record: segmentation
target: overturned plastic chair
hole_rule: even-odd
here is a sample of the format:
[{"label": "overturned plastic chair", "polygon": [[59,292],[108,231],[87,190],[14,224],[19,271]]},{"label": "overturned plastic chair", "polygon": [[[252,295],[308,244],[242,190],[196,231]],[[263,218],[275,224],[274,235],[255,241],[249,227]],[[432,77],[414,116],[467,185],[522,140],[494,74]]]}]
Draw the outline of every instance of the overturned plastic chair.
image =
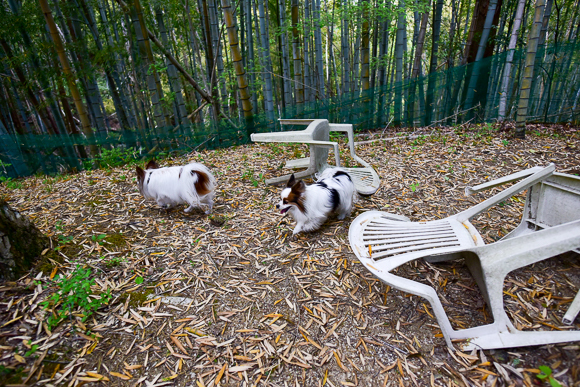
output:
[{"label": "overturned plastic chair", "polygon": [[[279,119],[281,125],[307,125],[307,129],[300,131],[277,132],[267,133],[255,133],[251,135],[251,140],[255,142],[275,142],[308,144],[310,149],[310,157],[287,161],[286,168],[308,168],[295,174],[296,178],[306,178],[321,172],[330,166],[327,163],[329,149],[333,149],[334,153],[336,166],[340,166],[340,156],[338,143],[330,141],[329,132],[334,131],[347,133],[351,157],[365,168],[342,168],[348,172],[352,178],[358,193],[362,195],[372,195],[378,190],[380,183],[380,178],[371,165],[363,160],[355,154],[353,129],[351,124],[333,124],[324,119],[313,120],[309,119]],[[280,177],[265,180],[267,184],[276,184],[285,183],[291,175],[285,175]]]},{"label": "overturned plastic chair", "polygon": [[[397,289],[426,298],[430,302],[446,341],[450,347],[452,339],[465,339],[464,349],[480,348],[485,349],[514,347],[580,340],[580,331],[521,331],[515,328],[504,309],[503,296],[503,285],[505,277],[511,271],[569,251],[580,252],[580,178],[566,174],[554,173],[555,166],[551,164],[545,168],[536,167],[465,190],[469,194],[510,182],[521,180],[498,194],[467,210],[445,219],[415,223],[404,217],[376,211],[364,212],[353,221],[349,230],[349,239],[353,251],[364,266],[379,279]],[[464,259],[493,315],[493,323],[472,328],[457,330],[453,329],[436,292],[432,287],[392,274],[393,269],[418,258],[423,258],[430,262],[438,262],[460,258]],[[478,232],[469,220],[478,214],[527,189],[527,197],[520,225],[500,241],[486,245]],[[571,324],[580,310],[580,291],[573,301],[563,319],[564,323]]]}]

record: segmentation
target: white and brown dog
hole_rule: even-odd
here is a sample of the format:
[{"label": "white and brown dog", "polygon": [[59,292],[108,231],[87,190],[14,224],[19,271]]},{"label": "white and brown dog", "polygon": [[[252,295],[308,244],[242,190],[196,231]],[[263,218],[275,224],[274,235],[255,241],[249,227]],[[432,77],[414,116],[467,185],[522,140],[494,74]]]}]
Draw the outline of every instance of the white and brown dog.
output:
[{"label": "white and brown dog", "polygon": [[283,214],[287,212],[294,218],[297,224],[293,231],[293,235],[303,231],[307,232],[317,230],[333,212],[337,214],[340,221],[351,214],[355,189],[351,178],[348,173],[339,168],[328,168],[321,174],[316,183],[308,186],[302,181],[297,181],[293,174],[281,194],[281,202],[276,206]]},{"label": "white and brown dog", "polygon": [[190,204],[184,212],[190,212],[196,207],[207,206],[206,215],[211,212],[213,205],[214,192],[216,180],[209,170],[203,165],[199,163],[191,163],[184,166],[167,167],[160,168],[154,160],[149,161],[144,170],[138,166],[136,169],[139,190],[146,199],[154,199],[159,206],[168,209],[180,204]]}]

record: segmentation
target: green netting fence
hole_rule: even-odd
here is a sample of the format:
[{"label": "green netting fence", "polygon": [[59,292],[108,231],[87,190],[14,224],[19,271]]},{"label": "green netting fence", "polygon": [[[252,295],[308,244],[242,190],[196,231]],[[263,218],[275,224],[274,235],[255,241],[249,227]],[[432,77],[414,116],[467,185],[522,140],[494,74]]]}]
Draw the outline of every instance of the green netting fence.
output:
[{"label": "green netting fence", "polygon": [[[283,109],[279,118],[325,118],[332,122],[352,123],[359,130],[393,127],[410,127],[441,126],[515,119],[525,55],[525,51],[517,50],[510,53],[506,52],[466,65],[374,89],[354,92],[344,92],[333,98],[308,102]],[[39,134],[17,135],[7,133],[6,128],[0,127],[0,176],[17,177],[40,173],[49,174],[89,168],[102,164],[121,163],[125,157],[148,158],[170,153],[186,153],[198,149],[214,149],[249,143],[249,133],[297,129],[287,125],[281,128],[279,124],[260,115],[249,125],[240,120],[235,127],[224,120],[218,123],[194,124],[188,126],[145,128],[97,133],[91,139],[81,135],[57,135]],[[527,122],[580,122],[580,43],[542,47],[537,51]],[[90,157],[90,146],[98,146],[99,156]],[[506,64],[509,60],[513,64],[506,75]]]}]

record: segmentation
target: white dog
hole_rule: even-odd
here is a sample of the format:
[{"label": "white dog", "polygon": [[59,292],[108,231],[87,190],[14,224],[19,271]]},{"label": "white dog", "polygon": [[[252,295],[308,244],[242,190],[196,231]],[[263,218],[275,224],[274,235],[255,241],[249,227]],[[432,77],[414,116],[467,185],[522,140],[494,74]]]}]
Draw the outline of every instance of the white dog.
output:
[{"label": "white dog", "polygon": [[177,205],[186,203],[190,205],[184,212],[190,212],[196,207],[201,207],[202,203],[208,207],[206,214],[211,212],[213,205],[213,199],[215,195],[215,178],[208,169],[204,165],[197,163],[193,163],[183,166],[167,167],[161,168],[152,160],[146,165],[145,170],[139,167],[136,168],[139,190],[144,197],[148,199],[154,199],[158,205],[166,208],[171,208]]},{"label": "white dog", "polygon": [[288,212],[298,223],[293,231],[293,235],[303,231],[312,231],[318,229],[332,213],[337,213],[339,221],[351,214],[355,187],[349,174],[339,168],[327,168],[320,176],[315,184],[308,186],[302,181],[296,181],[293,174],[281,194],[281,201],[276,207],[280,209],[282,214]]}]

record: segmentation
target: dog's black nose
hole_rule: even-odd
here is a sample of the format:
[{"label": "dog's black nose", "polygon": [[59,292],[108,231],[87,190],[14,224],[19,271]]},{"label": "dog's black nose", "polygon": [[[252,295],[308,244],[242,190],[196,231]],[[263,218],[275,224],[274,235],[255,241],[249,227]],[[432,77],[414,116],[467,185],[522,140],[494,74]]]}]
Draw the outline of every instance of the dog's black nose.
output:
[{"label": "dog's black nose", "polygon": [[278,210],[280,208],[279,204],[277,204],[276,207]]}]

